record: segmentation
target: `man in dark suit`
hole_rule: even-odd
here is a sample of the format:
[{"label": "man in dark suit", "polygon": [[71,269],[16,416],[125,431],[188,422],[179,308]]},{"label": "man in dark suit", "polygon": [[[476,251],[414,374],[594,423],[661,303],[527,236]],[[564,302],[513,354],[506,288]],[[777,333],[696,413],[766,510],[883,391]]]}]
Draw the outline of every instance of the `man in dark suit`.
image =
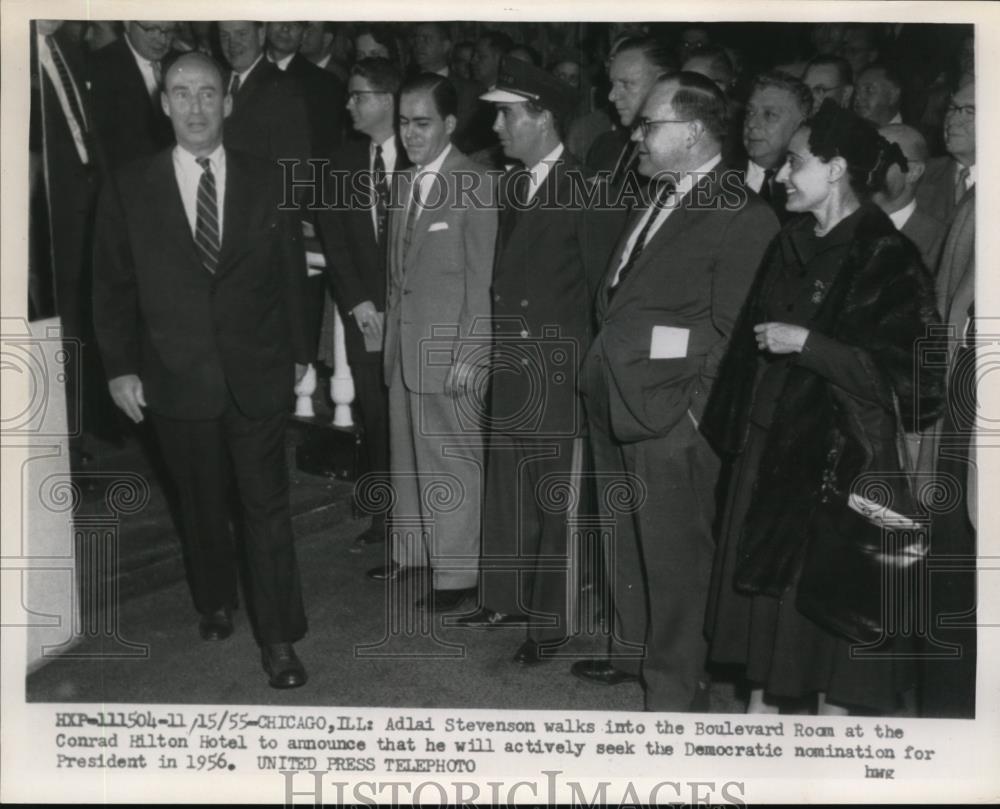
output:
[{"label": "man in dark suit", "polygon": [[749,160],[744,165],[746,186],[757,193],[770,204],[781,222],[790,217],[785,206],[785,187],[774,179],[784,162],[791,137],[802,123],[810,114],[812,106],[812,92],[803,82],[787,74],[774,71],[761,74],[755,78],[746,107],[743,125],[743,145]]},{"label": "man in dark suit", "polygon": [[496,106],[496,128],[506,156],[520,164],[504,178],[501,190],[502,210],[492,284],[494,335],[491,405],[487,428],[488,441],[480,609],[456,622],[469,627],[526,626],[528,636],[513,658],[520,666],[543,663],[570,634],[567,594],[573,556],[568,543],[567,508],[552,505],[553,493],[572,484],[571,474],[580,472],[582,415],[577,384],[579,363],[589,343],[591,328],[590,303],[593,297],[585,271],[585,261],[592,247],[578,204],[590,175],[564,147],[561,134],[576,105],[573,88],[540,68],[508,57],[503,63],[496,87],[482,97]]},{"label": "man in dark suit", "polygon": [[412,33],[412,56],[418,72],[436,73],[449,79],[455,88],[458,98],[457,123],[453,141],[458,148],[467,153],[475,152],[489,142],[489,133],[475,132],[474,122],[481,122],[484,127],[489,116],[489,106],[480,100],[479,96],[486,88],[474,81],[452,74],[449,64],[452,43],[446,22],[424,21],[415,24]]},{"label": "man in dark suit", "polygon": [[316,157],[327,157],[343,140],[345,122],[344,118],[345,88],[335,75],[316,66],[298,52],[307,23],[295,21],[266,22],[267,58],[280,70],[296,81],[307,112],[312,153]]},{"label": "man in dark suit", "polygon": [[224,640],[233,630],[231,613],[237,601],[237,562],[229,533],[227,484],[234,472],[242,510],[246,593],[270,684],[277,689],[304,685],[307,676],[291,645],[307,632],[291,524],[285,445],[285,426],[298,364],[311,360],[302,329],[301,288],[305,267],[295,215],[277,210],[283,185],[276,169],[260,159],[223,147],[223,119],[231,107],[218,66],[207,56],[191,53],[179,58],[167,71],[162,104],[173,125],[178,145],[125,168],[103,190],[97,217],[94,301],[97,334],[115,403],[135,422],[142,421],[147,407],[180,498],[183,542],[203,640]]},{"label": "man in dark suit", "polygon": [[597,472],[619,476],[636,491],[641,507],[634,513],[618,513],[610,550],[615,622],[611,661],[580,661],[571,668],[575,676],[610,685],[643,677],[647,710],[682,711],[706,707],[705,640],[702,629],[714,544],[711,530],[719,462],[697,425],[737,316],[766,247],[779,228],[773,211],[741,184],[736,173],[721,173],[721,141],[725,134],[725,97],[714,83],[699,74],[683,73],[659,80],[645,102],[634,137],[639,146],[639,170],[651,178],[651,205],[636,211],[610,261],[607,278],[597,297],[598,333],[584,362],[581,380]]},{"label": "man in dark suit", "polygon": [[222,53],[232,69],[225,88],[232,99],[233,108],[225,129],[226,146],[272,161],[283,159],[307,160],[312,154],[308,117],[302,91],[295,81],[283,73],[264,57],[265,32],[263,23],[251,21],[221,21],[219,25],[219,36]]},{"label": "man in dark suit", "polygon": [[159,93],[164,63],[172,54],[170,48],[176,25],[173,21],[126,21],[123,36],[93,54],[91,66],[91,86],[95,119],[111,169],[121,166],[135,159],[151,155],[172,143],[173,136],[170,123],[159,104]]},{"label": "man in dark suit", "polygon": [[[387,392],[382,373],[382,338],[386,293],[387,223],[393,175],[411,165],[396,134],[396,97],[402,80],[397,65],[385,59],[366,59],[354,64],[348,86],[348,108],[355,130],[366,137],[347,141],[331,158],[327,198],[335,207],[317,213],[317,224],[326,255],[327,277],[344,325],[346,348],[354,384],[357,409],[363,430],[369,473],[385,476],[389,467]],[[373,514],[371,526],[356,539],[357,544],[366,545],[384,541],[385,530],[384,513]]]},{"label": "man in dark suit", "polygon": [[608,98],[617,110],[620,126],[600,136],[595,140],[586,156],[586,163],[592,170],[610,172],[611,185],[621,187],[626,172],[635,172],[636,147],[629,137],[632,126],[650,90],[661,75],[674,71],[676,67],[671,50],[651,37],[625,39],[614,52],[609,65],[610,92]]},{"label": "man in dark suit", "polygon": [[896,227],[918,247],[925,265],[932,273],[936,272],[939,258],[946,233],[944,224],[923,211],[919,206],[915,197],[921,182],[928,158],[928,146],[922,134],[917,130],[903,124],[893,124],[881,128],[879,132],[887,140],[898,145],[905,167],[895,162],[887,169],[884,189],[875,193],[873,199],[892,220]]},{"label": "man in dark suit", "polygon": [[944,141],[948,155],[932,159],[928,162],[923,181],[916,195],[917,203],[925,212],[949,226],[960,203],[971,191],[976,181],[975,82],[969,82],[953,93],[946,112],[944,124]]},{"label": "man in dark suit", "polygon": [[895,66],[885,63],[874,63],[867,66],[861,74],[855,78],[853,109],[857,114],[879,126],[904,123],[901,112],[903,81]]},{"label": "man in dark suit", "polygon": [[64,338],[74,341],[79,351],[67,350],[66,381],[67,422],[70,434],[70,460],[74,469],[91,458],[84,433],[112,436],[115,432],[94,339],[90,296],[93,220],[97,194],[106,169],[83,75],[82,56],[61,20],[37,20],[34,25],[31,47],[31,99],[29,133],[29,318],[33,320],[59,316]]},{"label": "man in dark suit", "polygon": [[333,74],[346,86],[349,76],[347,61],[351,41],[344,29],[344,24],[327,21],[309,21],[306,26],[298,52],[319,68]]}]

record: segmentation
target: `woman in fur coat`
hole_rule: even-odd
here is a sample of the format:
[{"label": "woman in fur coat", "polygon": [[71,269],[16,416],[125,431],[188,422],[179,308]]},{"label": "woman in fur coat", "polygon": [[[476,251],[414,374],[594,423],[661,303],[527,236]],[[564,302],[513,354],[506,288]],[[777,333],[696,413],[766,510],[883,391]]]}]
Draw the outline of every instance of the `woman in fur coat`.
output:
[{"label": "woman in fur coat", "polygon": [[889,164],[901,158],[870,123],[827,102],[794,136],[777,180],[787,186],[787,209],[796,213],[771,244],[737,326],[701,426],[720,452],[733,459],[706,617],[712,662],[742,666],[751,689],[749,711],[762,713],[816,698],[819,713],[894,712],[911,676],[906,663],[891,659],[851,659],[851,643],[802,615],[796,607],[797,585],[808,546],[809,524],[825,484],[845,491],[860,473],[889,468],[882,465],[895,451],[897,397],[906,430],[936,414],[942,394],[939,371],[915,372],[915,359],[930,324],[937,323],[932,280],[915,247],[869,199]]}]

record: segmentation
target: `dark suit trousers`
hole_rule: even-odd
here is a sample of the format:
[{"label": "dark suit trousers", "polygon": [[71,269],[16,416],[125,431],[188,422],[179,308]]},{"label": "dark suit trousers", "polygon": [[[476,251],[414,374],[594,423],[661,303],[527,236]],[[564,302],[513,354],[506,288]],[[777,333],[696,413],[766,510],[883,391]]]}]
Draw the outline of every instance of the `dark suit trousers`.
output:
[{"label": "dark suit trousers", "polygon": [[488,446],[483,551],[481,562],[481,600],[486,607],[508,614],[521,614],[530,617],[528,636],[540,643],[555,643],[569,636],[567,595],[570,564],[575,563],[568,551],[565,486],[569,484],[572,461],[573,438],[565,437],[551,439],[500,435],[492,435]]},{"label": "dark suit trousers", "polygon": [[237,603],[237,559],[229,527],[229,485],[235,472],[243,525],[244,588],[259,643],[297,642],[307,631],[290,517],[288,468],[285,453],[286,414],[282,412],[262,419],[247,419],[231,401],[221,418],[204,420],[179,420],[152,414],[165,459],[179,493],[183,543],[195,607],[202,614]]},{"label": "dark suit trousers", "polygon": [[665,436],[627,444],[618,443],[609,432],[606,395],[587,399],[595,466],[599,475],[624,473],[640,480],[645,489],[645,500],[634,513],[616,513],[612,553],[608,563],[615,617],[611,650],[614,667],[633,673],[640,672],[634,646],[645,641],[646,647],[640,670],[645,684],[646,709],[656,711],[687,711],[698,694],[698,683],[705,681],[707,646],[703,626],[712,563],[715,547],[712,530],[715,509],[714,492],[720,469],[718,458],[687,415]]},{"label": "dark suit trousers", "polygon": [[[388,481],[389,460],[388,391],[384,383],[384,375],[381,362],[360,362],[350,365],[355,389],[357,413],[363,430],[368,473],[378,476],[382,479]],[[385,512],[372,513],[372,524],[377,528],[385,525]],[[381,360],[382,354],[377,352],[376,356]],[[359,506],[364,510],[365,504],[360,502]]]}]

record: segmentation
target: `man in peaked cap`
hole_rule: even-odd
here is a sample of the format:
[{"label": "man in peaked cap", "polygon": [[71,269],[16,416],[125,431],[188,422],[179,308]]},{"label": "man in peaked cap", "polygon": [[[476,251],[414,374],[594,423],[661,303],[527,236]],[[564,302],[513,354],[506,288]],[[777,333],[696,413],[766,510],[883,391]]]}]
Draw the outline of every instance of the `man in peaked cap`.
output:
[{"label": "man in peaked cap", "polygon": [[579,362],[590,341],[592,290],[586,270],[587,261],[595,258],[578,205],[589,174],[562,144],[565,125],[576,105],[572,88],[547,72],[528,63],[505,58],[495,87],[480,98],[495,105],[494,127],[507,159],[518,163],[501,182],[501,216],[492,288],[494,338],[490,402],[480,608],[456,622],[469,628],[526,627],[527,637],[513,658],[521,666],[536,665],[556,655],[570,633],[566,604],[570,555],[567,539],[567,503],[557,495],[570,485],[573,471],[579,472],[581,411],[577,383]]}]

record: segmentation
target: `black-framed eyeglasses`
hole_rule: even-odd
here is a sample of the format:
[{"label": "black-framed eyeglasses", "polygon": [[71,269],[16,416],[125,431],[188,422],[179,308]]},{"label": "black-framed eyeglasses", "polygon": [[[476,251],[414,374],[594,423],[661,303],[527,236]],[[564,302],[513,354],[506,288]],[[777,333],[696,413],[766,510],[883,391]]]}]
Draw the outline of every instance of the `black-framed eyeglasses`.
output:
[{"label": "black-framed eyeglasses", "polygon": [[369,90],[355,90],[348,92],[348,98],[349,102],[358,103],[363,96],[373,94],[390,94],[385,91]]},{"label": "black-framed eyeglasses", "polygon": [[648,137],[653,127],[666,124],[677,123],[690,123],[690,119],[665,119],[653,120],[646,118],[638,118],[635,122],[633,128],[640,130],[643,138]]},{"label": "black-framed eyeglasses", "polygon": [[135,25],[141,29],[147,36],[156,36],[165,39],[170,39],[176,34],[176,27],[166,28],[158,26],[149,26],[139,22],[135,22]]},{"label": "black-framed eyeglasses", "polygon": [[946,114],[961,114],[961,115],[974,118],[976,113],[976,105],[959,105],[949,104],[946,110]]}]

